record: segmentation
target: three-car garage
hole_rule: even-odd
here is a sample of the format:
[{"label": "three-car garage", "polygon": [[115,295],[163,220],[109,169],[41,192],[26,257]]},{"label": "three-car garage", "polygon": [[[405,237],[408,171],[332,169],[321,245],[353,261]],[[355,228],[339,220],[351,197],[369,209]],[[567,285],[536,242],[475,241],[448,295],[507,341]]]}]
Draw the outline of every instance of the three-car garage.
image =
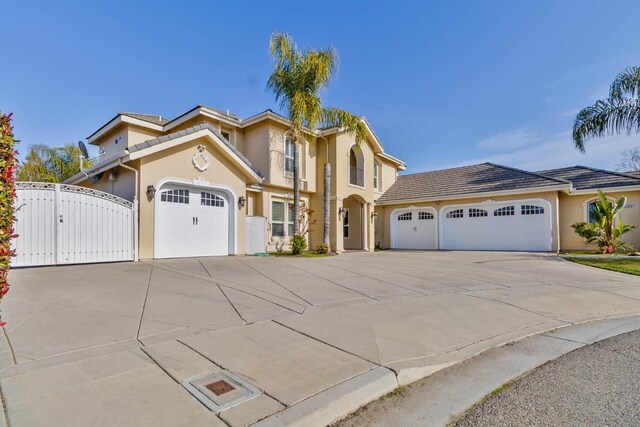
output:
[{"label": "three-car garage", "polygon": [[529,199],[523,200],[489,201],[477,203],[443,205],[437,209],[431,206],[421,207],[416,206],[394,210],[390,216],[391,247],[395,249],[418,249],[530,251],[552,251],[552,224],[551,205],[546,199]]}]

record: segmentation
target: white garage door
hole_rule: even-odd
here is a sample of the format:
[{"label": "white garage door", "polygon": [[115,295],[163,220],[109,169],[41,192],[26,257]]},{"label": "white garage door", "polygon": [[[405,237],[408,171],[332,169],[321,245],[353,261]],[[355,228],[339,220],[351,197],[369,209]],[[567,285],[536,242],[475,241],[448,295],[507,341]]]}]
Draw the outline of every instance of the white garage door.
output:
[{"label": "white garage door", "polygon": [[397,249],[437,249],[437,217],[435,209],[431,208],[416,208],[414,209],[406,209],[394,211],[391,216],[392,242],[392,248]]},{"label": "white garage door", "polygon": [[166,185],[160,190],[159,203],[157,227],[155,232],[156,244],[155,258],[161,258],[191,257],[229,255],[229,203],[224,193],[205,189]]},{"label": "white garage door", "polygon": [[440,216],[441,225],[441,248],[452,250],[504,250],[527,251],[550,251],[552,243],[551,218],[551,205],[545,200],[523,201],[517,201],[513,200],[504,202],[450,206],[442,208]]}]

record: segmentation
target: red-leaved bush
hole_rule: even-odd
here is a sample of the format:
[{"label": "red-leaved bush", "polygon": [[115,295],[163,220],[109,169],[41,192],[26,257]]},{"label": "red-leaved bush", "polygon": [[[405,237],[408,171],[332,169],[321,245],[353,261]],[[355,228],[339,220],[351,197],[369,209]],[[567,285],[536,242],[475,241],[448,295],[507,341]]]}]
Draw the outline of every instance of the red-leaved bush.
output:
[{"label": "red-leaved bush", "polygon": [[[12,114],[0,114],[0,301],[10,289],[7,280],[8,271],[10,266],[11,258],[14,254],[11,248],[11,239],[17,237],[14,233],[14,222],[15,218],[14,209],[14,202],[16,194],[15,189],[15,173],[17,166],[15,144],[16,144],[11,123],[11,118]],[[0,320],[0,327],[6,323]]]}]

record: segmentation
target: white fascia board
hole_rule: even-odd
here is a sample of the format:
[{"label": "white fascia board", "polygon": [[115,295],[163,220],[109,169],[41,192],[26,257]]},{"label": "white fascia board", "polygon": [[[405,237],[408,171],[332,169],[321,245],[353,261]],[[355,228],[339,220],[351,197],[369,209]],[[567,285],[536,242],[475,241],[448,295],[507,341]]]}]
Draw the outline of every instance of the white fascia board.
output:
[{"label": "white fascia board", "polygon": [[254,124],[267,119],[270,119],[286,126],[290,126],[291,124],[289,121],[280,116],[273,113],[269,111],[265,111],[260,113],[245,120],[241,121],[240,125],[242,128],[247,127]]},{"label": "white fascia board", "polygon": [[406,170],[406,166],[405,162],[397,158],[386,153],[382,152],[383,153],[377,153],[378,156],[382,158],[398,165],[400,170]]},{"label": "white fascia board", "polygon": [[219,147],[227,158],[236,162],[245,173],[256,180],[256,182],[261,183],[263,179],[239,157],[224,143],[218,140],[217,136],[208,129],[202,129],[200,131],[177,138],[151,146],[135,152],[131,153],[126,157],[126,161],[138,159],[182,144],[189,141],[202,137],[206,137],[212,141]]},{"label": "white fascia board", "polygon": [[95,141],[113,129],[117,126],[122,123],[127,123],[154,130],[159,131],[163,131],[163,126],[155,124],[134,118],[127,116],[123,115],[119,115],[113,119],[97,131],[88,137],[87,140],[90,144],[94,144]]},{"label": "white fascia board", "polygon": [[480,198],[487,198],[499,196],[508,196],[513,195],[515,196],[525,194],[570,190],[570,184],[560,184],[558,185],[543,187],[535,187],[522,189],[485,192],[468,193],[425,198],[416,198],[387,201],[376,202],[377,205],[394,205],[408,203],[415,203],[430,202],[461,199]]},{"label": "white fascia board", "polygon": [[165,132],[179,125],[200,115],[214,119],[233,127],[238,127],[240,123],[229,119],[223,115],[215,111],[214,111],[201,106],[194,109],[190,112],[179,117],[164,125],[163,129]]},{"label": "white fascia board", "polygon": [[[640,185],[634,185],[632,186],[628,186],[606,187],[600,188],[605,194],[612,192],[618,193],[622,193],[630,191],[640,191]],[[597,194],[598,189],[583,189],[581,190],[573,190],[569,192],[569,195],[584,195]]]}]

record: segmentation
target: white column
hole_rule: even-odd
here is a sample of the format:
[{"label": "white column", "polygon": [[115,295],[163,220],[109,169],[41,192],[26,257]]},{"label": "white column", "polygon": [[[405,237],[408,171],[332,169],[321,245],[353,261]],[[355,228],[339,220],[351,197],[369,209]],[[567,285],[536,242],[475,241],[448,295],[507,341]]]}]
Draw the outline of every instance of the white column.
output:
[{"label": "white column", "polygon": [[368,204],[366,203],[362,203],[362,239],[362,249],[366,251],[368,251],[368,230],[369,226],[368,219]]}]

